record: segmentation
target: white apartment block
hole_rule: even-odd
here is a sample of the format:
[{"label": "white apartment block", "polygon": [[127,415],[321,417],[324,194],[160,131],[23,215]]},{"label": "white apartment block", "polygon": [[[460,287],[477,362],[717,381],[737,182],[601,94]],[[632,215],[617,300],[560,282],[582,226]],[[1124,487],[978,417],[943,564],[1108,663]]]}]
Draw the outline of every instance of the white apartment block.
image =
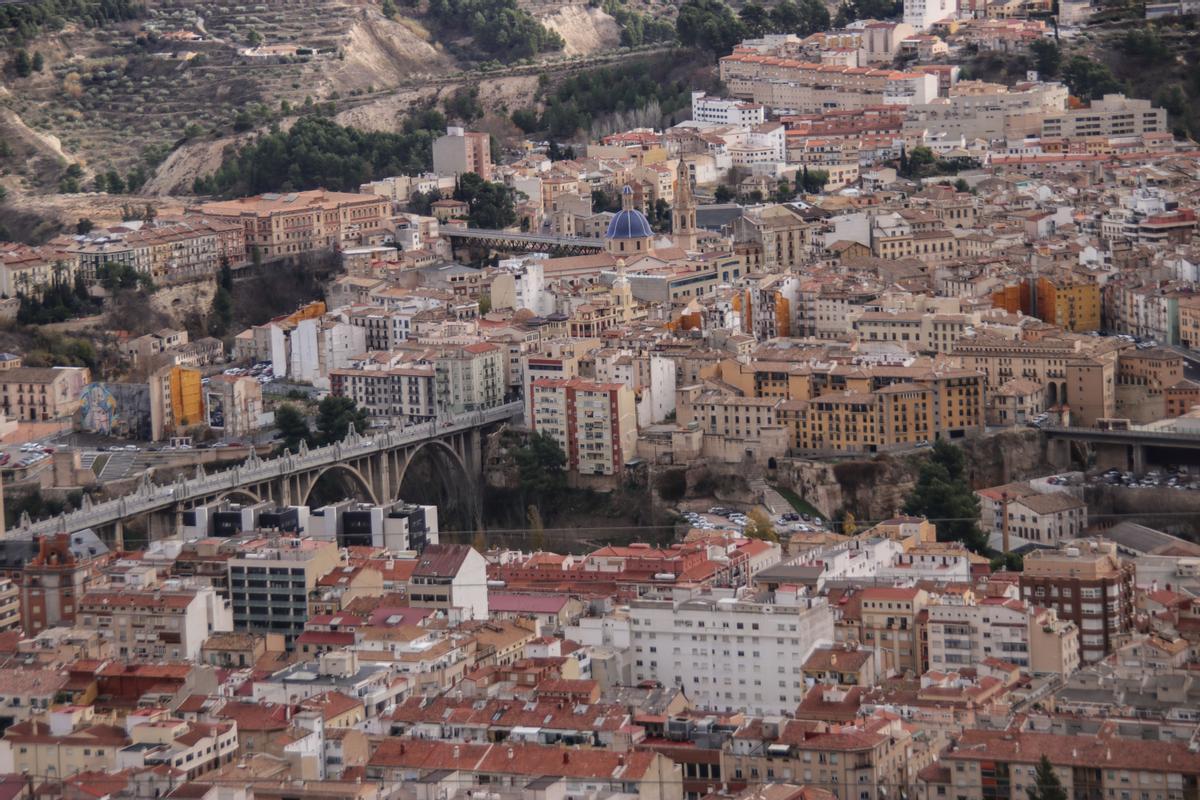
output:
[{"label": "white apartment block", "polygon": [[701,708],[773,716],[793,711],[805,694],[801,666],[816,646],[834,641],[833,613],[823,599],[811,599],[776,593],[776,604],[718,594],[699,596],[681,602],[641,600],[630,603],[629,611],[632,633],[634,681],[656,680],[668,686],[679,686]]},{"label": "white apartment block", "polygon": [[920,32],[926,30],[933,24],[948,17],[955,15],[957,10],[956,5],[952,0],[903,0],[903,22]]},{"label": "white apartment block", "polygon": [[143,591],[115,590],[97,590],[88,592],[80,602],[77,620],[82,627],[99,631],[102,637],[112,642],[114,653],[123,659],[130,658],[193,660],[199,656],[202,644],[212,633],[233,631],[233,617],[230,603],[209,586],[189,588],[168,585]]},{"label": "white apartment block", "polygon": [[692,96],[692,120],[724,125],[756,125],[765,122],[765,107],[757,103],[750,103],[740,100],[710,97],[703,91],[693,91]]}]

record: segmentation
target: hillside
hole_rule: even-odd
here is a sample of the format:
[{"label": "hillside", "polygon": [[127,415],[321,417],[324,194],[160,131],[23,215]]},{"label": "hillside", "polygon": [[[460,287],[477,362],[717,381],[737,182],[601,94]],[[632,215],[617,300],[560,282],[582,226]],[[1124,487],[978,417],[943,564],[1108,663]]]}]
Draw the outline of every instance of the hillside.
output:
[{"label": "hillside", "polygon": [[[476,71],[487,52],[468,36],[447,27],[447,0],[421,0],[412,4],[354,0],[263,0],[247,6],[192,0],[149,0],[138,19],[110,21],[96,28],[69,19],[59,30],[22,31],[18,42],[45,62],[43,70],[21,78],[9,67],[0,78],[0,138],[11,146],[0,158],[0,183],[15,197],[91,188],[96,175],[114,174],[133,189],[160,195],[188,186],[195,174],[212,170],[227,145],[255,129],[288,124],[294,111],[308,104],[327,104],[341,120],[382,131],[394,126],[415,101],[438,96],[462,83],[479,84],[487,109],[504,119],[503,107],[528,102],[537,72],[578,69],[581,59],[606,60],[619,44],[620,30],[611,15],[586,5],[523,2],[503,19],[525,19],[548,38],[550,50],[506,67],[489,60],[483,73]],[[493,3],[499,9],[513,0],[449,0],[460,3]],[[72,162],[82,170],[76,177],[64,171]]]}]

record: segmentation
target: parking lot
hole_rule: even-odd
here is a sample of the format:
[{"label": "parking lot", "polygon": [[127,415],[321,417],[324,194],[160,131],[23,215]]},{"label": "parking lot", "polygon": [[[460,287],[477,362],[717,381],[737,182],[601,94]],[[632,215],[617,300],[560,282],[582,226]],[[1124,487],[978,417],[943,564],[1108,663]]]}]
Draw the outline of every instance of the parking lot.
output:
[{"label": "parking lot", "polygon": [[[715,505],[706,512],[690,511],[683,511],[680,515],[692,528],[702,530],[730,530],[743,531],[750,521],[748,514],[734,509]],[[777,533],[796,532],[810,532],[826,530],[826,522],[818,517],[796,512],[786,512],[770,518]]]},{"label": "parking lot", "polygon": [[1183,465],[1170,465],[1162,468],[1151,469],[1142,474],[1119,470],[1114,468],[1088,477],[1086,482],[1090,485],[1103,485],[1132,488],[1165,488],[1183,491],[1200,489],[1200,469]]}]

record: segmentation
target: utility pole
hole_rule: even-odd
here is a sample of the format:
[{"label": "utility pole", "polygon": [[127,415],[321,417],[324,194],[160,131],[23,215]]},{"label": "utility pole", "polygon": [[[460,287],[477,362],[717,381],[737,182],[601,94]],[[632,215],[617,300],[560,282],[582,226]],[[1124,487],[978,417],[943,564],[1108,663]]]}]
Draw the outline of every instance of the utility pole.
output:
[{"label": "utility pole", "polygon": [[1002,516],[1002,550],[1006,556],[1010,551],[1010,537],[1009,526],[1008,503],[1009,501],[1007,492],[1002,492],[1001,498]]}]

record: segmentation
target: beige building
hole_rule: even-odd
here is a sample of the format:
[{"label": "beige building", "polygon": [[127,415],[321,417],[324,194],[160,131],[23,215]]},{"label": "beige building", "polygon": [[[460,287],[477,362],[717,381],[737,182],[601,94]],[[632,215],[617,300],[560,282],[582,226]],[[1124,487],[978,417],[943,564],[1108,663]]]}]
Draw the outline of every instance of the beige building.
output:
[{"label": "beige building", "polygon": [[116,771],[118,751],[129,742],[124,728],[93,722],[92,707],[68,706],[50,712],[48,721],[32,720],[12,725],[4,731],[3,742],[10,751],[12,767],[14,771],[51,779],[70,776],[81,772],[96,771]]},{"label": "beige building", "polygon": [[76,255],[61,248],[50,246],[35,247],[16,243],[0,243],[0,292],[8,297],[15,297],[19,294],[35,296],[57,281],[69,284],[73,282],[78,264],[78,259]]},{"label": "beige building", "polygon": [[1011,340],[998,335],[983,334],[958,340],[952,351],[964,368],[986,374],[988,391],[995,391],[1014,378],[1032,380],[1045,388],[1045,404],[1047,408],[1069,407],[1071,423],[1089,426],[1098,419],[1115,416],[1118,343],[1110,339],[1065,333],[1028,340]]},{"label": "beige building", "polygon": [[1149,100],[1126,97],[1122,94],[1106,94],[1103,98],[1092,102],[1089,107],[1068,110],[1043,118],[1041,135],[1045,137],[1074,139],[1091,137],[1138,136],[1149,133],[1167,132],[1167,114],[1164,108],[1154,108]]},{"label": "beige building", "polygon": [[552,379],[537,379],[532,384],[530,427],[535,431],[553,437],[567,454],[568,470],[576,476],[613,476],[622,474],[626,463],[636,453],[637,431],[636,405],[633,391],[622,383],[596,383],[581,379],[556,380]]},{"label": "beige building", "polygon": [[928,638],[928,669],[945,672],[973,667],[990,657],[1016,665],[1024,671],[1068,675],[1079,667],[1078,628],[1071,622],[1059,620],[1054,611],[1027,604],[1016,598],[990,597],[977,600],[972,592],[961,595],[945,595],[928,606],[927,634]]},{"label": "beige building", "polygon": [[0,633],[19,628],[21,623],[20,610],[20,589],[12,578],[0,578]]},{"label": "beige building", "polygon": [[232,630],[232,620],[228,602],[210,587],[199,589],[169,590],[155,587],[140,591],[91,590],[80,599],[76,620],[84,627],[97,630],[114,645],[114,653],[124,658],[191,660],[200,655],[202,645],[211,632]]},{"label": "beige building", "polygon": [[926,662],[919,621],[930,600],[928,593],[919,588],[879,587],[868,587],[861,592],[861,646],[877,651],[880,661],[880,669],[885,674],[902,674],[909,670],[916,675],[922,674]]},{"label": "beige building", "polygon": [[888,383],[877,388],[869,377],[847,379],[846,387],[838,391],[827,391],[809,399],[789,400],[778,407],[778,418],[788,429],[793,448],[815,452],[877,452],[893,448],[928,443],[939,438],[961,438],[982,432],[985,418],[983,377],[972,370],[931,370],[909,382]]},{"label": "beige building", "polygon": [[1096,539],[1062,542],[1057,550],[1036,550],[1026,556],[1020,582],[1022,597],[1026,602],[1054,609],[1060,618],[1074,622],[1079,627],[1081,662],[1088,663],[1100,660],[1114,648],[1120,639],[1134,628],[1135,565],[1119,556],[1116,543]]},{"label": "beige building", "polygon": [[799,113],[820,113],[835,109],[853,109],[890,104],[927,103],[937,97],[937,79],[934,75],[904,72],[891,69],[875,69],[811,63],[794,59],[743,52],[736,52],[720,59],[720,77],[732,96],[764,104],[774,109],[786,109]]},{"label": "beige building", "polygon": [[1044,755],[1050,761],[1067,797],[1088,798],[1142,798],[1146,800],[1183,800],[1193,796],[1200,771],[1200,754],[1191,751],[1185,741],[1151,741],[1113,736],[1072,735],[1004,730],[966,730],[959,736],[955,746],[940,755],[941,770],[923,773],[925,800],[942,797],[958,800],[1023,800],[1035,786],[1036,767]]},{"label": "beige building", "polygon": [[493,173],[489,134],[482,132],[469,132],[460,127],[447,127],[447,133],[434,141],[432,153],[434,172],[440,175],[452,175],[456,176],[466,173],[475,173],[486,181],[492,181]]},{"label": "beige building", "polygon": [[56,367],[50,368],[21,367],[0,372],[0,400],[5,416],[21,421],[45,421],[69,417],[78,410],[83,389],[90,379],[89,369],[82,367]]},{"label": "beige building", "polygon": [[[774,717],[748,720],[730,739],[721,754],[722,780],[733,786],[783,782],[817,785],[828,790],[839,800],[860,800],[876,796],[874,787],[906,785],[911,768],[919,763],[911,733],[897,720],[867,719],[850,726],[835,728],[823,723]],[[829,686],[822,690],[832,698],[844,697],[844,690]]]},{"label": "beige building", "polygon": [[317,190],[285,194],[267,194],[227,201],[215,201],[201,204],[194,209],[203,215],[242,224],[247,252],[256,248],[264,259],[299,255],[306,252],[324,250],[340,250],[350,246],[370,244],[382,241],[391,218],[391,201],[376,195],[336,192]]}]

